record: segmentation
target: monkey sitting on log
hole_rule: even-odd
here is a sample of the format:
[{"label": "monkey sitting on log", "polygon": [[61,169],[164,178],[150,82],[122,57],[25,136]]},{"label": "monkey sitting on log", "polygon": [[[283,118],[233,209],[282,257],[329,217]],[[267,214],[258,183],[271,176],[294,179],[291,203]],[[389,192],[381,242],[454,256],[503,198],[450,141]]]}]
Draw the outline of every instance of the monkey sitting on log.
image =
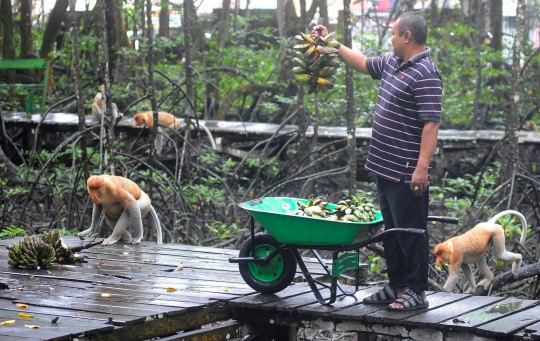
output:
[{"label": "monkey sitting on log", "polygon": [[[164,125],[158,127],[158,133],[154,144],[156,149],[157,154],[160,155],[162,150],[163,142],[164,135],[169,136],[181,128],[183,120],[180,119],[169,113],[165,112],[158,112],[158,121],[160,125]],[[135,122],[134,125],[136,127],[146,125],[151,131],[154,128],[153,111],[145,111],[147,112],[137,113],[134,117]]]},{"label": "monkey sitting on log", "polygon": [[[162,233],[159,219],[151,203],[149,196],[136,184],[132,181],[124,177],[109,175],[90,176],[87,181],[87,189],[93,203],[93,209],[91,227],[79,233],[79,236],[85,236],[97,232],[100,218],[102,211],[105,211],[105,217],[109,225],[113,230],[112,234],[104,240],[103,245],[111,245],[120,240],[128,241],[132,244],[137,244],[142,240],[143,234],[143,229],[142,218],[150,211],[156,226],[157,243],[162,245]],[[134,237],[132,238],[130,234],[126,229],[130,223],[134,230]]]}]

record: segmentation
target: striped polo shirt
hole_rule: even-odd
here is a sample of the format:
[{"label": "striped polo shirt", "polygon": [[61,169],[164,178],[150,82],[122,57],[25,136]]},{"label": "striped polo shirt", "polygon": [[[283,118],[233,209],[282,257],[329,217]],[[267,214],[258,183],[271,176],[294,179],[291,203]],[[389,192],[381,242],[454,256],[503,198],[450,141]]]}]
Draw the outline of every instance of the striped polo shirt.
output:
[{"label": "striped polo shirt", "polygon": [[[403,60],[392,54],[366,59],[366,66],[372,78],[381,81],[373,123],[372,134],[368,156],[365,168],[377,175],[392,181],[399,182],[404,177],[405,183],[410,183],[419,157],[421,140],[424,122],[429,121],[441,121],[441,110],[442,80],[435,65],[429,55],[430,49],[426,50],[410,59],[407,63],[401,65]],[[428,173],[432,170],[430,165]]]}]

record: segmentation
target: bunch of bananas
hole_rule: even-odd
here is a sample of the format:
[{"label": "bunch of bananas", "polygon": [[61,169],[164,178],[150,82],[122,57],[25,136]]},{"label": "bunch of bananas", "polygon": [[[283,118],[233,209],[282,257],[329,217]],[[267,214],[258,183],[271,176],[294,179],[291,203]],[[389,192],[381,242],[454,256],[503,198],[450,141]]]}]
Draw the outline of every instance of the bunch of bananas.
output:
[{"label": "bunch of bananas", "polygon": [[292,214],[300,216],[307,216],[317,218],[325,218],[330,211],[327,207],[328,203],[329,202],[325,202],[321,197],[312,198],[314,197],[309,195],[307,204],[299,201],[297,203],[298,209],[292,212]]},{"label": "bunch of bananas", "polygon": [[43,241],[40,237],[26,236],[17,243],[15,243],[13,247],[9,248],[8,257],[8,264],[9,264],[15,267],[21,267],[26,269],[47,268],[56,260],[55,251],[53,247]]},{"label": "bunch of bananas", "polygon": [[40,237],[45,243],[52,246],[55,252],[55,257],[57,262],[62,263],[73,263],[81,261],[85,258],[79,254],[73,252],[65,242],[62,238],[60,232],[56,229],[50,231],[44,232]]},{"label": "bunch of bananas", "polygon": [[295,66],[292,70],[295,74],[295,80],[302,85],[309,85],[308,95],[314,92],[324,92],[332,88],[337,78],[333,76],[336,72],[337,67],[340,65],[340,59],[337,54],[338,50],[336,48],[341,44],[334,39],[336,33],[332,32],[323,38],[319,36],[315,40],[303,32],[294,37],[304,43],[293,46],[293,48],[298,51],[298,57],[292,59],[300,66]]},{"label": "bunch of bananas", "polygon": [[345,221],[352,222],[369,222],[375,220],[375,210],[372,204],[368,202],[365,197],[359,197],[354,195],[349,199],[342,200],[338,202],[329,219]]}]

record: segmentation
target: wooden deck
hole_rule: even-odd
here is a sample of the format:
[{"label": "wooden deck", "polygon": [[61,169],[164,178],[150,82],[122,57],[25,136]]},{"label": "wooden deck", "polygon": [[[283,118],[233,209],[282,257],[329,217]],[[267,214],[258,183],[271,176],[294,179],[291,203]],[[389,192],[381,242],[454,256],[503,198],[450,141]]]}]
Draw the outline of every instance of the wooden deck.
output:
[{"label": "wooden deck", "polygon": [[[231,142],[254,140],[269,138],[274,134],[279,126],[278,124],[262,123],[204,120],[199,120],[200,124],[206,126],[215,138],[224,138]],[[446,149],[472,148],[476,145],[484,144],[492,144],[500,140],[504,135],[504,131],[492,130],[439,130],[439,145]],[[41,124],[42,127],[54,131],[77,131],[78,119],[77,114],[64,113],[50,113]],[[36,127],[42,118],[42,114],[29,114],[22,112],[4,112],[3,118],[7,125],[14,125]],[[337,127],[321,126],[318,130],[318,138],[323,141],[341,139],[346,138],[346,127]],[[519,142],[525,144],[535,144],[540,143],[540,132],[533,132],[519,131]],[[134,121],[132,117],[124,117],[118,122],[117,129],[121,131],[139,131],[142,127],[133,127]],[[367,144],[371,136],[371,128],[356,128],[355,135],[360,144]],[[280,132],[283,139],[298,129],[297,125],[286,125]],[[95,125],[99,122],[92,116],[85,116],[87,126]],[[313,133],[313,127],[309,126],[305,136],[311,137]]]},{"label": "wooden deck", "polygon": [[[34,270],[14,269],[7,264],[8,250],[4,247],[18,240],[0,240],[0,321],[16,320],[13,324],[0,326],[0,341],[40,340],[141,340],[161,337],[165,340],[221,340],[275,330],[295,331],[298,326],[329,330],[380,334],[396,336],[409,340],[475,340],[540,340],[540,308],[538,301],[522,300],[510,297],[482,297],[463,294],[429,293],[430,309],[405,312],[390,312],[382,306],[361,304],[361,298],[375,291],[378,287],[364,287],[354,296],[342,296],[331,306],[320,306],[306,283],[297,283],[274,295],[257,294],[243,282],[236,265],[228,263],[228,258],[238,254],[235,250],[174,244],[159,245],[144,242],[138,245],[117,244],[112,246],[97,246],[83,251],[89,262],[70,265],[53,265],[49,270]],[[306,264],[314,276],[320,276],[323,272],[319,264],[308,258]],[[68,238],[69,245],[76,246],[82,242],[76,238]],[[15,303],[25,303],[28,307],[19,307]],[[37,329],[27,327],[33,325],[41,327]],[[183,268],[175,271],[181,263]]]}]

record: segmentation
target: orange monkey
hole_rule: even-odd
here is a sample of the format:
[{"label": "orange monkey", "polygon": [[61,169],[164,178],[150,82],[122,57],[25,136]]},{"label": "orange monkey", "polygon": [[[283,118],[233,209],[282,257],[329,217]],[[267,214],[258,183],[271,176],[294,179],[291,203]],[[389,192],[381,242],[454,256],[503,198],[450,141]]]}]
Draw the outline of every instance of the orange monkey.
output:
[{"label": "orange monkey", "polygon": [[443,288],[447,291],[452,291],[454,288],[459,278],[459,269],[461,268],[470,284],[469,292],[474,292],[477,286],[469,264],[476,263],[480,271],[485,278],[477,284],[487,288],[491,283],[494,276],[487,264],[484,254],[490,240],[493,240],[494,255],[500,260],[507,263],[512,263],[512,272],[515,279],[518,277],[523,255],[506,251],[505,246],[505,238],[504,231],[501,225],[496,224],[497,220],[504,215],[511,214],[518,216],[522,223],[522,231],[520,241],[521,245],[525,242],[527,231],[527,224],[524,216],[519,212],[512,210],[508,210],[499,213],[493,217],[487,222],[480,223],[462,235],[457,236],[437,245],[434,250],[437,266],[449,261],[449,276]]},{"label": "orange monkey", "polygon": [[[177,118],[173,115],[169,113],[165,112],[158,112],[158,121],[160,125],[158,128],[158,133],[156,137],[155,143],[155,147],[158,155],[160,155],[163,144],[163,135],[169,136],[181,128],[183,120]],[[135,127],[145,125],[152,131],[154,127],[153,115],[153,111],[147,111],[142,113],[137,113],[134,117],[135,122],[134,125]]]},{"label": "orange monkey", "polygon": [[[148,196],[139,186],[132,181],[124,177],[109,175],[99,175],[97,176],[91,176],[87,181],[87,189],[93,203],[92,223],[90,228],[79,233],[79,236],[89,235],[96,232],[99,227],[99,222],[102,211],[105,211],[105,217],[109,225],[113,230],[111,236],[104,240],[103,245],[112,245],[121,239],[132,243],[137,244],[142,240],[143,232],[142,218],[150,211],[157,229],[157,243],[162,245],[162,234],[160,222]],[[132,238],[126,227],[131,223],[134,230],[134,237]]]}]

